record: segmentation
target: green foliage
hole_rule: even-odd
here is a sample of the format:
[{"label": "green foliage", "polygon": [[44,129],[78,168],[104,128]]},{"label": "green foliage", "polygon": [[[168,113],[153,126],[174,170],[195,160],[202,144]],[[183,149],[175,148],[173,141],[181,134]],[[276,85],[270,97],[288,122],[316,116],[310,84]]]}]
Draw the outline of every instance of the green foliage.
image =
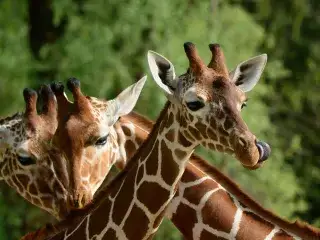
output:
[{"label": "green foliage", "polygon": [[[272,144],[272,156],[262,169],[255,171],[248,171],[232,158],[225,155],[208,152],[201,148],[198,152],[234,179],[248,192],[263,205],[284,217],[291,219],[299,216],[312,221],[319,226],[319,193],[320,171],[318,147],[319,137],[319,100],[318,88],[320,77],[318,69],[320,52],[320,46],[315,37],[310,37],[314,33],[320,33],[319,24],[314,21],[319,4],[313,2],[314,8],[309,7],[308,1],[277,1],[273,0],[251,1],[232,1],[214,4],[218,1],[146,0],[129,0],[89,1],[55,0],[49,7],[52,11],[51,27],[59,29],[59,34],[44,27],[45,36],[50,36],[40,43],[38,56],[31,50],[29,40],[28,1],[15,1],[3,0],[0,4],[0,115],[6,115],[23,108],[22,90],[25,86],[31,87],[53,80],[63,81],[69,77],[74,76],[80,79],[86,94],[110,99],[141,76],[148,73],[146,55],[148,49],[154,50],[170,59],[175,66],[178,74],[183,73],[188,65],[182,46],[184,42],[191,41],[196,44],[202,57],[208,62],[211,55],[208,48],[208,43],[217,42],[221,44],[224,50],[228,65],[231,69],[244,60],[264,52],[268,53],[269,59],[264,76],[249,96],[248,108],[243,110],[243,116],[249,127],[259,138]],[[1,185],[0,206],[0,239],[14,239],[48,221],[48,216],[36,209]],[[154,120],[167,100],[149,78],[136,109]],[[160,239],[181,239],[180,234],[169,221],[165,220],[155,238]]]},{"label": "green foliage", "polygon": [[154,238],[156,240],[178,240],[182,239],[180,232],[179,232],[171,221],[167,219],[164,219],[160,226],[160,227],[156,234]]},{"label": "green foliage", "polygon": [[25,20],[26,16],[27,7],[26,3],[19,4],[19,3],[12,1],[6,0],[0,2],[0,26],[1,24],[0,33],[0,90],[1,114],[8,114],[18,110],[24,100],[21,98],[22,94],[23,86],[32,86],[32,82],[28,77],[32,66],[30,52],[28,48],[27,36],[28,32],[28,26]]}]

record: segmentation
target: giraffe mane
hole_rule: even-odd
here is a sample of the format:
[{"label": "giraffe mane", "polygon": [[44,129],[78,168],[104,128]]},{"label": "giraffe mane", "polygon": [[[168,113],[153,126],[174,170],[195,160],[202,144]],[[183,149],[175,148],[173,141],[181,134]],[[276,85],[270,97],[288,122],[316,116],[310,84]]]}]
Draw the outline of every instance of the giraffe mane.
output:
[{"label": "giraffe mane", "polygon": [[220,171],[215,167],[211,165],[205,160],[198,156],[194,154],[191,157],[190,161],[194,166],[198,168],[205,173],[210,177],[214,179],[221,185],[231,194],[235,196],[240,202],[250,208],[255,213],[264,218],[264,219],[277,225],[284,230],[286,230],[295,234],[304,236],[308,239],[319,239],[320,235],[320,229],[313,226],[305,222],[298,220],[294,222],[290,222],[278,216],[272,212],[266,209],[253,199],[247,194],[232,180]]}]

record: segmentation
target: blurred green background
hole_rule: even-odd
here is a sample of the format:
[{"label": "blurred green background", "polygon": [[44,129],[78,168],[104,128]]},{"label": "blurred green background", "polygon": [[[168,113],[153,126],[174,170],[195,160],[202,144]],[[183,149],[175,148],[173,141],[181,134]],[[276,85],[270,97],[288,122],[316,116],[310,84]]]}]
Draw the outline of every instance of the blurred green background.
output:
[{"label": "blurred green background", "polygon": [[[214,0],[97,0],[93,1],[85,0],[1,0],[0,5],[0,116],[5,116],[23,110],[22,91],[24,87],[37,87],[41,84],[57,80],[62,81],[72,76],[79,78],[82,82],[83,90],[86,94],[112,99],[122,89],[130,85],[145,73],[149,73],[147,68],[146,51],[152,49],[169,58],[174,63],[178,74],[185,72],[188,63],[183,50],[183,43],[190,40],[196,44],[202,57],[208,62],[211,55],[207,44],[216,42],[221,44],[225,53],[229,68],[233,69],[238,63],[261,53],[268,53],[268,63],[262,78],[256,88],[249,95],[248,107],[243,110],[243,116],[252,131],[260,138],[270,143],[273,151],[271,157],[264,167],[256,171],[249,171],[241,167],[239,163],[226,155],[209,153],[201,148],[200,153],[231,177],[264,206],[291,220],[299,218],[320,227],[320,83],[320,43],[320,1],[314,0],[226,0],[222,1]],[[37,209],[17,195],[1,182],[0,199],[0,239],[15,239],[53,219],[47,214]],[[165,102],[165,96],[159,92],[153,81],[149,79],[138,103],[137,110],[153,119],[158,115]],[[156,239],[176,240],[182,238],[169,221],[165,221],[156,235]]]}]

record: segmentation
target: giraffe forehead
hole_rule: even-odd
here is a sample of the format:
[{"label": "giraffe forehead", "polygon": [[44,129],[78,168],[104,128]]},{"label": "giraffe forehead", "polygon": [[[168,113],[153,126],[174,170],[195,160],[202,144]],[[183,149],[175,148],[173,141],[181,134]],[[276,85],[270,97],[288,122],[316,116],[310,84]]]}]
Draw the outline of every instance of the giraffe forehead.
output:
[{"label": "giraffe forehead", "polygon": [[198,84],[197,92],[200,94],[207,96],[208,100],[215,100],[219,102],[220,104],[224,104],[228,103],[235,104],[238,102],[243,102],[246,98],[246,94],[235,85],[234,83],[227,79],[219,76],[211,81],[207,81],[202,84]]},{"label": "giraffe forehead", "polygon": [[101,122],[99,126],[98,127],[97,135],[103,137],[101,136],[105,136],[109,134],[112,128],[112,126],[110,126],[109,127],[108,122]]},{"label": "giraffe forehead", "polygon": [[89,99],[92,109],[93,115],[98,116],[102,114],[104,112],[108,105],[108,102],[94,97],[90,97]]},{"label": "giraffe forehead", "polygon": [[208,69],[199,74],[195,75],[193,72],[188,70],[188,72],[180,76],[179,76],[178,80],[179,80],[178,84],[178,88],[180,92],[185,92],[191,89],[193,89],[193,91],[197,93],[208,94],[212,92],[213,88],[213,82],[215,82],[221,78],[225,78],[226,77],[216,74],[212,69]]},{"label": "giraffe forehead", "polygon": [[[90,140],[98,136],[98,134],[100,127],[95,121],[83,121],[80,119],[79,119],[72,121],[68,122],[67,127],[66,126],[67,133],[66,134],[70,137],[73,142],[85,142]],[[63,135],[60,137],[64,137]]]},{"label": "giraffe forehead", "polygon": [[183,94],[184,100],[188,102],[197,100],[199,98],[207,102],[209,102],[213,100],[217,100],[220,94],[216,94],[220,92],[222,92],[218,89],[214,89],[212,85],[212,82],[203,82],[205,83],[193,82],[195,83],[191,84],[187,87],[185,87],[185,91]]},{"label": "giraffe forehead", "polygon": [[92,108],[92,114],[94,118],[95,123],[99,126],[99,131],[97,132],[102,133],[99,135],[103,135],[103,133],[107,133],[109,128],[110,124],[115,122],[116,120],[113,113],[114,113],[115,104],[111,104],[115,102],[111,101],[108,101],[102,100],[92,97],[90,97],[90,100]]}]

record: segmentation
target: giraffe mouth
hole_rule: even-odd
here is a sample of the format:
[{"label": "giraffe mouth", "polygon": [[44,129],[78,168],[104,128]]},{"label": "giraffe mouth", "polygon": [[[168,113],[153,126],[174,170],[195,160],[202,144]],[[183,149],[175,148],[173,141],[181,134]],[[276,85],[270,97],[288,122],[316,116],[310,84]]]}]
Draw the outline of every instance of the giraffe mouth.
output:
[{"label": "giraffe mouth", "polygon": [[269,157],[271,153],[271,149],[270,146],[266,143],[261,141],[257,141],[255,144],[258,150],[259,156],[259,158],[255,165],[249,165],[251,166],[245,165],[243,164],[244,167],[248,169],[253,170],[257,169],[261,167],[264,161],[266,161]]},{"label": "giraffe mouth", "polygon": [[269,145],[269,144],[266,143],[261,141],[258,141],[256,144],[257,147],[259,152],[259,158],[258,163],[261,163],[268,159],[271,153],[271,149]]}]

